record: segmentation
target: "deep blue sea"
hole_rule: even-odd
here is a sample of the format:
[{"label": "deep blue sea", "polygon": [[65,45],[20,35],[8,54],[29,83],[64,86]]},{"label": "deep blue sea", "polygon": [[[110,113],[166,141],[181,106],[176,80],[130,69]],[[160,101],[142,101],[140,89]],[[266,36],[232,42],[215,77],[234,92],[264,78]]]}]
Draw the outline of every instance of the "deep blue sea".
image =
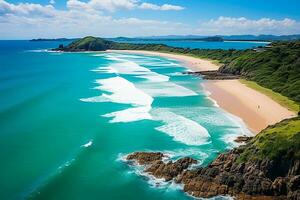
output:
[{"label": "deep blue sea", "polygon": [[[11,200],[17,199],[66,200],[86,199],[93,200],[105,199],[116,200],[122,199],[145,200],[161,199],[166,200],[182,200],[191,198],[181,191],[181,186],[171,182],[165,183],[142,174],[139,167],[131,167],[124,163],[124,155],[136,151],[163,151],[172,160],[185,156],[190,156],[198,160],[200,165],[206,165],[220,153],[236,145],[232,140],[238,135],[251,134],[241,120],[219,108],[206,91],[201,87],[202,79],[182,73],[188,70],[178,61],[155,56],[147,56],[121,53],[70,53],[50,52],[45,50],[58,46],[60,42],[0,41],[0,199]],[[225,199],[225,197],[218,197],[215,199]]]},{"label": "deep blue sea", "polygon": [[[269,42],[251,41],[232,41],[216,42],[196,41],[180,41],[160,40],[138,40],[132,41],[128,40],[121,40],[123,41],[118,41],[121,42],[131,43],[140,44],[163,44],[174,47],[188,48],[213,49],[226,49],[224,50],[233,49],[242,50],[255,48],[259,46],[265,46],[269,44]],[[119,42],[117,41],[119,40],[114,40],[115,41]]]}]

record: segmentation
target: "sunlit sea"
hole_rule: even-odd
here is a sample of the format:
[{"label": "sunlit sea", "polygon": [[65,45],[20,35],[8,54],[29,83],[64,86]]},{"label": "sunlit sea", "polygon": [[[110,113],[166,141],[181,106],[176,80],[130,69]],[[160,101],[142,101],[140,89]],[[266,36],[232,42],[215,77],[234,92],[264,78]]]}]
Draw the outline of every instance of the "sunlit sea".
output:
[{"label": "sunlit sea", "polygon": [[[141,168],[127,165],[124,161],[126,154],[136,151],[161,151],[167,154],[172,161],[185,156],[190,156],[198,160],[200,165],[206,165],[219,154],[235,146],[234,139],[237,135],[251,134],[240,119],[224,111],[209,97],[209,93],[202,88],[203,79],[182,73],[189,70],[178,61],[154,56],[148,56],[120,53],[69,53],[51,52],[44,50],[59,45],[55,42],[0,41],[0,199],[39,199],[43,200],[110,199],[150,200],[157,199],[172,200],[193,199],[181,191],[181,186],[171,182],[165,183],[142,174]],[[226,199],[226,197],[218,197],[215,199]]]}]

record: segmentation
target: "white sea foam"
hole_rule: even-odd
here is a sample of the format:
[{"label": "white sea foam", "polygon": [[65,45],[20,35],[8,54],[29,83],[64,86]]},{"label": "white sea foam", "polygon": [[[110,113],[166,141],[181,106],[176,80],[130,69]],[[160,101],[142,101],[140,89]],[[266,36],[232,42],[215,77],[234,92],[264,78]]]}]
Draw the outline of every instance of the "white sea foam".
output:
[{"label": "white sea foam", "polygon": [[39,52],[37,53],[42,52],[57,52],[55,51],[51,51],[47,49],[37,49],[33,50],[26,50],[26,52]]},{"label": "white sea foam", "polygon": [[[203,90],[203,93],[206,97],[208,99],[212,102],[214,103],[212,104],[216,107],[220,107],[217,102],[217,101],[212,98],[211,96],[211,92],[207,90]],[[204,84],[201,84],[201,87],[204,88]]]},{"label": "white sea foam", "polygon": [[126,74],[137,75],[146,74],[152,71],[146,68],[141,66],[134,62],[125,60],[122,60],[122,62],[118,63],[111,64],[109,67],[113,68],[115,70],[120,74]]},{"label": "white sea foam", "polygon": [[[148,183],[151,187],[154,187],[160,189],[164,189],[168,191],[173,190],[180,190],[184,189],[182,184],[178,184],[173,181],[167,181],[166,182],[164,178],[157,178],[150,174],[144,171],[147,167],[148,166],[140,165],[136,162],[128,161],[126,158],[128,154],[120,153],[119,155],[118,153],[117,161],[123,162],[129,164],[130,169],[129,173],[133,173],[139,176],[141,176],[145,177]],[[195,158],[195,155],[198,156],[200,155],[200,160],[196,158],[197,159],[199,163],[196,165],[192,165],[189,169],[196,167],[202,164],[204,160],[208,157],[208,155],[195,148],[190,148],[186,149],[180,149],[172,151],[162,151],[162,152],[165,156],[162,161],[166,163],[172,160],[173,162],[181,158],[189,156]]]},{"label": "white sea foam", "polygon": [[111,119],[110,122],[111,123],[124,122],[130,122],[142,120],[147,119],[152,119],[151,114],[150,116],[149,112],[151,109],[151,107],[147,106],[141,106],[143,107],[138,107],[130,108],[123,110],[110,113],[101,116],[106,117],[113,117],[112,121]]},{"label": "white sea foam", "polygon": [[210,136],[207,130],[202,126],[196,122],[182,116],[174,113],[166,109],[156,109],[151,112],[152,115],[154,120],[158,120],[163,121],[164,125],[154,128],[157,130],[165,133],[171,136],[176,141],[183,143],[187,145],[200,145],[207,144],[209,141]]},{"label": "white sea foam", "polygon": [[139,176],[145,177],[146,178],[148,183],[151,187],[160,188],[166,188],[170,185],[171,181],[167,182],[162,177],[161,179],[157,178],[150,174],[146,172],[145,171],[146,166],[140,165],[136,162],[130,162],[126,159],[127,155],[128,154],[119,154],[117,158],[117,161],[120,161],[125,163],[129,163],[131,165],[127,165],[132,169],[128,172],[131,173],[133,173]]},{"label": "white sea foam", "polygon": [[90,140],[90,141],[83,145],[82,146],[86,148],[90,147],[93,143],[93,140]]},{"label": "white sea foam", "polygon": [[228,144],[234,147],[234,146],[238,146],[241,145],[237,143],[233,140],[235,140],[237,136],[253,136],[254,134],[248,129],[246,125],[242,119],[236,116],[229,113],[227,113],[227,117],[233,124],[236,128],[228,129],[228,133],[224,134],[222,138],[222,140],[226,142]]},{"label": "white sea foam", "polygon": [[185,194],[193,199],[202,200],[234,200],[235,198],[228,196],[223,196],[221,195],[209,198],[201,198],[195,197],[187,193],[185,193]]},{"label": "white sea foam", "polygon": [[151,73],[150,73],[143,75],[137,76],[135,77],[147,79],[148,81],[153,82],[165,82],[169,81],[170,77],[168,76],[167,76],[153,72]]},{"label": "white sea foam", "polygon": [[239,118],[219,108],[213,107],[194,107],[190,108],[181,108],[171,109],[171,111],[173,111],[189,119],[194,120],[194,121],[203,123],[203,125],[206,125],[210,127],[222,127],[222,128],[225,133],[220,139],[224,141],[226,143],[232,146],[234,146],[238,145],[238,144],[234,142],[235,138],[242,135],[250,136],[254,135],[249,130],[243,121]]},{"label": "white sea foam", "polygon": [[189,89],[179,85],[172,82],[157,82],[159,83],[153,82],[149,83],[147,82],[143,82],[145,83],[140,83],[136,85],[137,87],[153,97],[179,97],[190,96],[194,96],[198,95],[197,93]]},{"label": "white sea foam", "polygon": [[164,82],[169,81],[169,77],[152,71],[150,69],[141,66],[135,62],[128,60],[122,59],[116,56],[114,56],[108,55],[110,56],[106,56],[111,60],[114,60],[118,62],[112,64],[108,66],[98,68],[93,70],[94,71],[102,73],[110,73],[121,74],[136,75],[136,77],[146,79],[149,81],[154,82]]},{"label": "white sea foam", "polygon": [[117,76],[118,77],[114,77],[105,79],[99,79],[95,81],[101,86],[99,86],[94,88],[104,91],[111,93],[112,94],[103,94],[100,96],[88,98],[81,99],[82,101],[91,102],[108,102],[108,101],[116,103],[131,104],[137,106],[149,106],[153,103],[153,98],[142,91],[136,88],[134,84],[125,79],[121,77]]},{"label": "white sea foam", "polygon": [[226,112],[222,111],[220,108],[212,107],[187,107],[183,108],[179,108],[173,109],[171,110],[185,117],[198,122],[198,121],[204,123],[202,124],[207,124],[211,126],[226,126],[235,127],[236,124],[232,125],[233,123],[230,121],[233,119],[228,117]]},{"label": "white sea foam", "polygon": [[168,151],[162,151],[163,154],[167,156],[166,162],[167,161],[171,160],[174,161],[181,158],[186,157],[192,157],[198,161],[198,165],[201,165],[204,161],[204,160],[208,158],[209,155],[207,153],[203,152],[204,151],[198,148],[200,147],[191,147],[187,148],[181,149],[176,149],[171,151],[167,150]]},{"label": "white sea foam", "polygon": [[[109,54],[109,56],[112,56],[113,55],[114,57],[126,59],[130,58],[131,59],[137,59],[146,58],[144,57],[139,55],[129,54],[117,54],[113,53],[113,54]],[[145,57],[148,59],[150,58]]]},{"label": "white sea foam", "polygon": [[187,76],[189,75],[182,72],[175,72],[167,74],[169,76]]},{"label": "white sea foam", "polygon": [[102,73],[118,73],[118,71],[113,68],[109,66],[107,67],[100,67],[96,69],[90,70],[92,71]]},{"label": "white sea foam", "polygon": [[122,122],[128,122],[141,120],[146,119],[151,119],[151,115],[149,113],[153,99],[152,97],[140,90],[136,88],[134,84],[125,79],[121,77],[117,76],[117,77],[95,80],[100,86],[94,88],[105,92],[109,92],[111,94],[105,94],[105,93],[100,96],[79,99],[82,101],[87,102],[110,102],[126,104],[130,104],[134,106],[133,108],[129,108],[124,110],[114,112],[102,115],[102,116],[107,117],[112,117],[111,123]]},{"label": "white sea foam", "polygon": [[207,99],[209,99],[212,103],[213,101],[213,105],[216,107],[220,107],[216,100],[215,100],[212,98],[208,96],[207,95]]},{"label": "white sea foam", "polygon": [[80,101],[87,102],[97,103],[98,102],[110,102],[108,98],[107,100],[104,96],[94,96],[96,97],[82,98],[81,97]]}]

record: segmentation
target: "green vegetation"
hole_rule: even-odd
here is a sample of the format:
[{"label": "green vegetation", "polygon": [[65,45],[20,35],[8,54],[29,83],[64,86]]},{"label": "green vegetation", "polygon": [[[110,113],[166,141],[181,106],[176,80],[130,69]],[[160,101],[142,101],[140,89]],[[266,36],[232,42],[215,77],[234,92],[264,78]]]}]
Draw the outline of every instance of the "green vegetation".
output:
[{"label": "green vegetation", "polygon": [[82,51],[104,51],[110,48],[113,43],[113,42],[108,41],[103,39],[90,36],[88,36],[81,39],[75,41],[65,47],[61,45],[56,49],[54,50],[71,51],[75,51],[73,52]]},{"label": "green vegetation", "polygon": [[300,117],[295,117],[297,118],[288,119],[278,123],[265,129],[252,139],[246,146],[245,151],[241,155],[238,160],[238,162],[243,162],[251,160],[257,160],[257,159],[261,160],[267,158],[274,160],[281,159],[285,160],[296,159],[300,159]]},{"label": "green vegetation", "polygon": [[270,89],[263,87],[252,81],[244,80],[246,79],[241,79],[240,82],[255,90],[260,92],[266,95],[272,99],[277,102],[281,105],[287,108],[292,111],[296,112],[297,114],[299,111],[299,104],[280,94],[275,92]]}]

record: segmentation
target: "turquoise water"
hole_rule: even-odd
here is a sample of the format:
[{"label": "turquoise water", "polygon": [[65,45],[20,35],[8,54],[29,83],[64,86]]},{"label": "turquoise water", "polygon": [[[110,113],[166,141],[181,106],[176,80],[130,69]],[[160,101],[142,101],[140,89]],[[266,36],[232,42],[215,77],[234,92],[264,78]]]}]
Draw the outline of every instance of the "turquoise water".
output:
[{"label": "turquoise water", "polygon": [[269,42],[249,41],[233,41],[215,42],[195,41],[180,41],[160,40],[145,40],[125,41],[123,40],[119,42],[121,42],[142,44],[163,44],[174,47],[189,48],[211,49],[222,49],[226,50],[231,49],[236,49],[241,50],[255,48],[259,46],[265,46],[270,43]]},{"label": "turquoise water", "polygon": [[126,165],[122,158],[128,153],[135,151],[162,151],[168,154],[171,160],[184,156],[191,156],[199,160],[201,166],[214,159],[218,154],[235,145],[232,141],[237,134],[249,134],[242,121],[220,109],[208,96],[201,86],[202,80],[196,77],[181,74],[186,68],[176,61],[159,57],[108,53],[61,53],[38,50],[57,46],[56,42],[42,43],[32,43],[24,41],[0,41],[0,158],[1,162],[0,179],[0,199],[135,199],[191,199],[180,190],[180,186],[170,183],[163,183],[145,176],[141,176],[140,168]]}]

